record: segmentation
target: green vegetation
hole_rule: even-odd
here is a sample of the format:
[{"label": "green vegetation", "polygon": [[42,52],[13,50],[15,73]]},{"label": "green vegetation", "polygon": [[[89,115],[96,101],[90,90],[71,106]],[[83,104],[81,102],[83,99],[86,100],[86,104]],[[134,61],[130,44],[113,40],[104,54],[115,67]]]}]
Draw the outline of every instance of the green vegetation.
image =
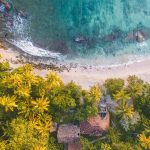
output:
[{"label": "green vegetation", "polygon": [[117,91],[121,90],[124,85],[124,80],[120,79],[109,79],[105,81],[105,84],[104,84],[107,90],[107,93],[111,95],[111,97],[113,93],[114,95]]},{"label": "green vegetation", "polygon": [[[84,90],[73,82],[71,82],[65,85],[57,74],[51,71],[45,78],[38,76],[33,73],[33,69],[31,65],[27,64],[14,70],[10,70],[8,62],[0,62],[0,63],[0,150],[63,150],[65,145],[57,143],[56,135],[52,133],[55,123],[60,124],[69,123],[78,124],[82,121],[86,120],[89,116],[96,116],[98,113],[98,108],[97,106],[103,93],[99,86],[92,86],[89,91]],[[105,82],[106,94],[111,95],[112,101],[116,102],[116,107],[110,109],[111,123],[108,133],[100,137],[82,137],[80,142],[83,150],[137,150],[146,150],[150,149],[150,84],[144,82],[135,76],[130,76],[127,81],[127,85],[125,87],[123,79],[110,79]]]}]

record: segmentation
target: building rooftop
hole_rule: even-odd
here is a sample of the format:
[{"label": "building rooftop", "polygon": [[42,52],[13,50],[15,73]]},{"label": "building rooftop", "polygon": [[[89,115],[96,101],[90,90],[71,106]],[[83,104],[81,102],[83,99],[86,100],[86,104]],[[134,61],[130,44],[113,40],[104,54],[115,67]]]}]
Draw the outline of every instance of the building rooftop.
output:
[{"label": "building rooftop", "polygon": [[80,128],[78,126],[74,125],[70,125],[66,124],[68,125],[63,125],[59,126],[57,134],[57,138],[59,143],[73,143],[79,141],[80,137]]},{"label": "building rooftop", "polygon": [[81,150],[81,146],[79,142],[77,143],[69,143],[68,146],[68,150]]},{"label": "building rooftop", "polygon": [[99,115],[98,115],[95,117],[90,117],[86,120],[88,121],[81,122],[80,125],[80,130],[81,134],[86,135],[93,136],[97,136],[105,132],[106,132],[109,127],[110,121],[109,113],[108,112],[104,118],[103,118]]}]

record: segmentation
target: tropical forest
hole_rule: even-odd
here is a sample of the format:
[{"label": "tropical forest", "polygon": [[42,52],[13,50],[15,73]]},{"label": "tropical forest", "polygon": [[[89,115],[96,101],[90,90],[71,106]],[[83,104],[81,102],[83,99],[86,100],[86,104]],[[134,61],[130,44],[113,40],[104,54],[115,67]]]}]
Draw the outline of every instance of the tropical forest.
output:
[{"label": "tropical forest", "polygon": [[57,127],[62,124],[73,124],[78,125],[89,117],[96,116],[99,112],[98,104],[100,103],[102,96],[109,96],[109,98],[115,106],[109,106],[108,109],[110,116],[110,125],[106,133],[99,136],[80,136],[80,144],[81,150],[146,150],[150,149],[150,84],[147,83],[135,76],[129,76],[126,81],[119,78],[107,79],[103,85],[96,85],[87,90],[84,89],[73,82],[66,84],[64,84],[60,77],[54,72],[50,71],[45,78],[39,76],[34,73],[32,65],[27,64],[12,70],[8,62],[1,60],[0,65],[0,150],[62,150],[65,148],[65,144],[61,144],[57,142]]}]

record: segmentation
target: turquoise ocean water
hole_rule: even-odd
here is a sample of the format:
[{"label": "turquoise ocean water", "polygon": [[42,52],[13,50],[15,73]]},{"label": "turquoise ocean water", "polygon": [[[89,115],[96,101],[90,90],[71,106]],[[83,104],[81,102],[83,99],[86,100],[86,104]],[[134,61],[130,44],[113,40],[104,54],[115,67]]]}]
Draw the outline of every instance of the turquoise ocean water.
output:
[{"label": "turquoise ocean water", "polygon": [[[124,61],[130,61],[130,58],[134,60],[138,57],[142,57],[149,56],[149,52],[150,44],[149,40],[150,30],[150,0],[81,0],[13,0],[13,4],[16,9],[24,11],[28,15],[28,19],[24,19],[16,17],[14,20],[14,26],[12,30],[14,35],[14,39],[15,43],[26,51],[35,55],[58,57],[64,56],[68,58],[66,59],[73,60],[82,61],[86,60],[94,63],[94,61],[103,63],[107,62],[114,57],[119,58],[114,61]],[[140,30],[147,39],[139,43],[131,38],[132,34]],[[38,47],[39,49],[35,48]]]}]

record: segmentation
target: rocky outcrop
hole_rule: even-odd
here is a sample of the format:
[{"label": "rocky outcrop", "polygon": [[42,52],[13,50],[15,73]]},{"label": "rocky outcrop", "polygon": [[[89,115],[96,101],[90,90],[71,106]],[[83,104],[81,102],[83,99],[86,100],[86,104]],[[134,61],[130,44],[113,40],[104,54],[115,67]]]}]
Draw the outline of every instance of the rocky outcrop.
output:
[{"label": "rocky outcrop", "polygon": [[140,31],[136,31],[138,32],[135,32],[135,40],[140,43],[145,41],[146,40],[146,36],[144,32]]},{"label": "rocky outcrop", "polygon": [[150,29],[146,28],[142,27],[144,28],[139,29],[135,30],[137,29],[128,32],[126,33],[122,31],[118,30],[115,30],[111,33],[107,35],[102,38],[101,37],[101,41],[108,42],[112,42],[118,39],[122,39],[125,43],[132,42],[136,42],[141,43],[145,41],[150,38]]},{"label": "rocky outcrop", "polygon": [[142,28],[144,29],[134,30],[128,33],[126,37],[125,38],[125,42],[136,42],[141,43],[145,41],[150,38],[150,34],[148,33],[150,33],[150,29]]}]

